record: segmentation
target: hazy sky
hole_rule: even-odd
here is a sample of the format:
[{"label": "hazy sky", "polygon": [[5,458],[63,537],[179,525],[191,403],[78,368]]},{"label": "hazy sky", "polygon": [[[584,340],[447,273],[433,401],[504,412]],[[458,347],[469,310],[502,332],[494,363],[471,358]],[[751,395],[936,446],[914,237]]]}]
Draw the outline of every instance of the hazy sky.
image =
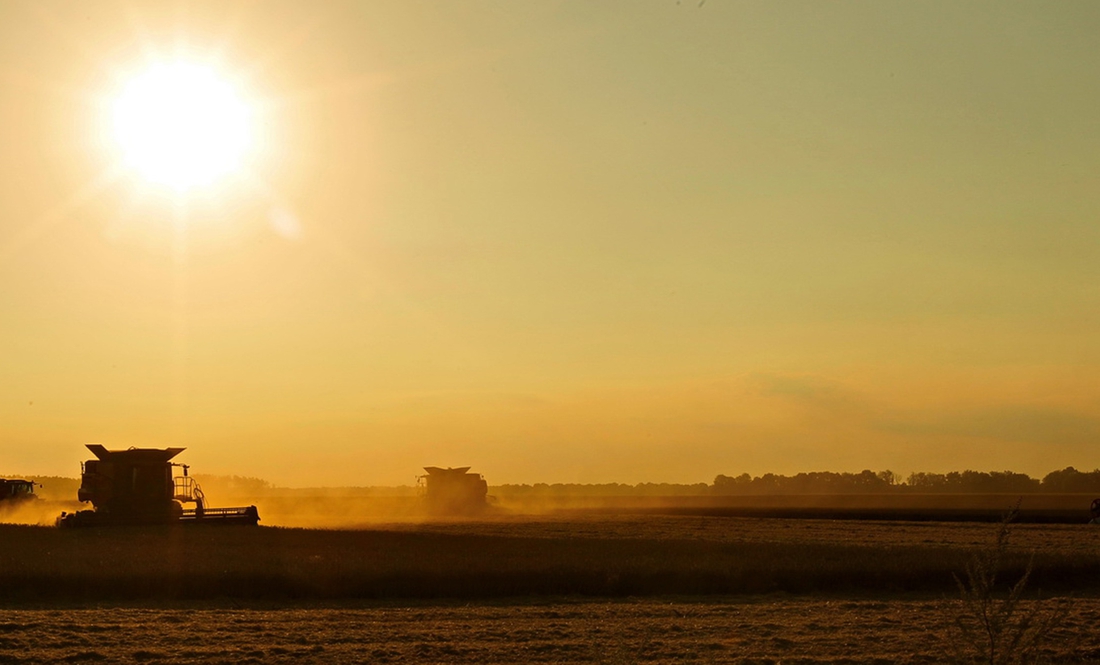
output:
[{"label": "hazy sky", "polygon": [[[1100,5],[1094,2],[520,2],[73,3],[0,2],[0,472],[76,475],[88,441],[114,448],[187,446],[184,459],[202,472],[260,476],[285,485],[410,484],[422,465],[471,465],[493,482],[709,482],[717,474],[811,471],[1005,469],[1040,474],[1066,466],[1097,468],[1100,432]],[[179,194],[123,170],[109,129],[113,95],[152,61],[213,62],[251,106],[256,149],[241,172],[218,185]]]}]

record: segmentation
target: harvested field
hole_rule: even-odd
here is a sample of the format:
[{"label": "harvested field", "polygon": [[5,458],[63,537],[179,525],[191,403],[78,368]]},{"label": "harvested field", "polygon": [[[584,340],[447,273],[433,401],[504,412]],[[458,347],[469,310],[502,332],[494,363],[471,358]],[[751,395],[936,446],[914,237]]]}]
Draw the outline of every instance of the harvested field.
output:
[{"label": "harvested field", "polygon": [[994,494],[901,494],[755,495],[727,496],[623,497],[557,497],[539,502],[520,498],[509,499],[501,505],[521,514],[548,510],[575,514],[628,514],[806,519],[823,519],[958,522],[999,522],[1008,508],[1019,503],[1017,523],[1085,524],[1090,518],[1088,509],[1094,496],[1077,494],[1038,494],[1016,495]]},{"label": "harvested field", "polygon": [[[948,602],[940,601],[811,600],[775,597],[697,602],[672,601],[562,602],[506,604],[226,610],[216,609],[76,609],[0,611],[0,663],[146,662],[155,663],[356,663],[379,662],[486,663],[778,663],[829,664],[944,663]],[[1100,654],[1100,634],[1091,628],[1100,620],[1100,600],[1078,600],[1047,656],[1055,662],[1086,662]],[[1072,646],[1075,634],[1084,636],[1084,642]]]},{"label": "harvested field", "polygon": [[[519,516],[460,521],[445,521],[375,525],[363,528],[398,532],[543,538],[598,538],[646,540],[691,540],[730,543],[767,543],[793,546],[819,544],[871,547],[923,547],[972,548],[987,544],[996,527],[987,523],[871,520],[842,520],[732,517],[701,515],[612,515],[588,513],[576,514],[565,513],[543,516]],[[1012,545],[1019,550],[1055,554],[1100,554],[1100,530],[1085,525],[1043,524],[1024,524],[1012,525]]]},{"label": "harvested field", "polygon": [[[223,598],[279,600],[433,598],[483,599],[572,595],[604,597],[786,593],[871,594],[940,594],[954,591],[953,574],[961,571],[971,550],[988,542],[995,528],[987,524],[800,521],[710,517],[601,517],[581,519],[542,518],[394,525],[363,530],[323,530],[198,526],[105,528],[68,530],[0,524],[0,602],[172,601]],[[1033,584],[1051,592],[1100,593],[1100,564],[1093,529],[1058,525],[1017,525],[1004,567],[1007,573],[1021,574],[1031,556],[1036,557]]]},{"label": "harvested field", "polygon": [[[989,524],[761,519],[733,517],[586,514],[387,524],[359,530],[207,527],[62,529],[0,524],[0,663],[106,662],[343,663],[376,662],[500,663],[623,662],[775,663],[944,663],[946,632],[956,597],[955,580],[973,549],[988,546],[996,527]],[[1004,564],[1006,580],[1022,573],[1032,555],[1036,564],[1029,598],[1072,597],[1069,616],[1050,645],[1050,662],[1092,662],[1100,653],[1100,556],[1096,530],[1081,526],[1016,524]]]}]

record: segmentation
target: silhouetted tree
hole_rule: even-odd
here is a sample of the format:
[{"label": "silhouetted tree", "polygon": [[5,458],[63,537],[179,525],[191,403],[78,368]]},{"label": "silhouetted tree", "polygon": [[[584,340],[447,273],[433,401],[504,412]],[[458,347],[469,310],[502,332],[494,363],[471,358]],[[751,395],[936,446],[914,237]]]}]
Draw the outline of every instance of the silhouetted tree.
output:
[{"label": "silhouetted tree", "polygon": [[1062,470],[1049,473],[1041,480],[1041,484],[1043,492],[1060,493],[1086,493],[1093,494],[1100,493],[1100,470],[1095,470],[1091,472],[1081,472],[1072,467],[1068,467]]}]

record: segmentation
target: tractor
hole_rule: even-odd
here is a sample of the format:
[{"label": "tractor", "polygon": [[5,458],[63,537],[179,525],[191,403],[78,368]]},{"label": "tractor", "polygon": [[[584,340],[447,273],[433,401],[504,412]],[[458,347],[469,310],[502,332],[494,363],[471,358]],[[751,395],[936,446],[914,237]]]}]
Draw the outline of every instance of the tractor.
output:
[{"label": "tractor", "polygon": [[20,479],[0,479],[0,506],[13,505],[38,499],[34,492],[34,488],[36,484],[32,481]]},{"label": "tractor", "polygon": [[[59,527],[95,526],[183,524],[233,524],[256,525],[259,520],[257,508],[253,506],[234,508],[209,508],[204,495],[196,480],[188,475],[189,466],[171,462],[185,448],[108,450],[100,444],[88,444],[87,448],[97,457],[82,463],[81,483],[77,497],[80,502],[91,503],[94,509],[62,514],[57,521]],[[182,475],[174,476],[173,467],[182,468]],[[183,509],[184,502],[194,504],[194,508]]]}]

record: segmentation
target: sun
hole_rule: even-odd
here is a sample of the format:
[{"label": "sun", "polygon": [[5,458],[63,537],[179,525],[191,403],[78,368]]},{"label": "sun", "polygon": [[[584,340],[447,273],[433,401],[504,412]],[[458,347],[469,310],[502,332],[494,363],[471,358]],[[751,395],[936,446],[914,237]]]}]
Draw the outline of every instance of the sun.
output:
[{"label": "sun", "polygon": [[112,117],[114,138],[121,150],[123,162],[126,167],[150,182],[181,192],[210,185],[240,170],[253,143],[253,121],[250,107],[231,83],[214,69],[195,63],[173,62],[153,65],[127,82],[114,100]]}]

